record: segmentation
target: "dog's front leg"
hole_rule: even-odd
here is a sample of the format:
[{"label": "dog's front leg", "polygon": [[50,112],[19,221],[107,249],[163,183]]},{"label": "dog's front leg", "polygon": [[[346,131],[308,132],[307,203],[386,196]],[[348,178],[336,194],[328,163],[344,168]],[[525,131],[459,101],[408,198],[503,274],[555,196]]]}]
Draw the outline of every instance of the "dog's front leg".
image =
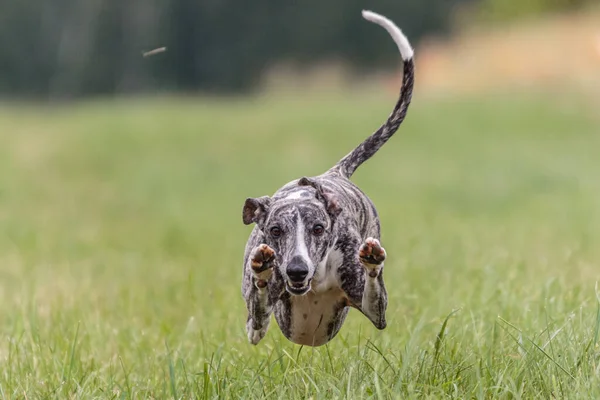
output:
[{"label": "dog's front leg", "polygon": [[387,306],[387,294],[382,276],[383,263],[386,257],[386,252],[377,239],[372,238],[368,238],[359,248],[358,258],[361,265],[354,268],[354,273],[358,275],[342,281],[342,286],[352,305],[360,310],[379,329],[384,329],[386,326],[386,319],[385,314]]},{"label": "dog's front leg", "polygon": [[268,329],[270,319],[273,309],[273,300],[270,295],[269,291],[269,287],[273,280],[273,270],[275,262],[275,251],[266,244],[261,244],[252,250],[245,266],[244,285],[244,295],[248,311],[248,315],[246,327],[248,339],[251,343],[256,345],[265,335]]},{"label": "dog's front leg", "polygon": [[359,259],[365,271],[365,283],[364,292],[362,298],[362,305],[361,310],[373,323],[379,329],[384,329],[386,326],[386,319],[385,314],[387,306],[387,294],[382,276],[383,264],[386,257],[386,252],[377,239],[372,238],[368,238],[359,250]]}]

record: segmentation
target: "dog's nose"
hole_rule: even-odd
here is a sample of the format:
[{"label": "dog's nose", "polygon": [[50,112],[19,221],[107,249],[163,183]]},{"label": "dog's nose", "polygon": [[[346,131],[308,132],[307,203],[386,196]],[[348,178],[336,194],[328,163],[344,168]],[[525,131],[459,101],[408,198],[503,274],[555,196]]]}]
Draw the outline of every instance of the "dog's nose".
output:
[{"label": "dog's nose", "polygon": [[295,283],[299,283],[303,282],[308,274],[309,270],[307,264],[299,257],[294,257],[291,261],[287,267],[286,272],[290,280]]}]

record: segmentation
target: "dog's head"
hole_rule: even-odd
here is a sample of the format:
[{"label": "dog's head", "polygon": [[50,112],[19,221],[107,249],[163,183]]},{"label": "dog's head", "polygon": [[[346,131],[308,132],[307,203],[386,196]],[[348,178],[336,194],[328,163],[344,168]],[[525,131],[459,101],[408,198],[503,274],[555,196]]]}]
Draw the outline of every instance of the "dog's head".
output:
[{"label": "dog's head", "polygon": [[334,195],[326,190],[315,181],[307,178],[302,178],[297,183],[301,188],[292,192],[291,196],[275,200],[269,197],[251,198],[246,200],[243,210],[243,222],[247,225],[255,222],[264,235],[264,242],[275,250],[280,274],[284,278],[287,291],[293,295],[303,295],[311,289],[311,281],[319,266],[324,267],[324,262],[336,239],[335,222],[341,210]]}]

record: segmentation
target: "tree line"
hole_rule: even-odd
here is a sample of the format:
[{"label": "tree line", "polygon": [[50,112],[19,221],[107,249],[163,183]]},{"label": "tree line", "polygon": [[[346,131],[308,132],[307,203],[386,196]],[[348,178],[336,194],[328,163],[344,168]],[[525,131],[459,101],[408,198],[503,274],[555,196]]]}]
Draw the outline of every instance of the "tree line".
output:
[{"label": "tree line", "polygon": [[[397,57],[384,31],[362,20],[360,10],[367,8],[388,16],[402,28],[415,44],[423,35],[447,32],[454,6],[469,0],[379,0],[370,2],[363,0],[305,0],[301,1],[263,0],[243,1],[223,0],[4,0],[0,4],[0,95],[39,98],[66,97],[159,91],[245,92],[256,87],[266,67],[277,61],[286,60],[302,65],[329,58],[344,60],[357,69],[397,65]],[[518,6],[517,0],[479,0],[489,4],[489,9],[511,2]],[[164,45],[168,51],[144,58],[142,53]],[[587,0],[535,0],[539,2],[582,1]]]}]

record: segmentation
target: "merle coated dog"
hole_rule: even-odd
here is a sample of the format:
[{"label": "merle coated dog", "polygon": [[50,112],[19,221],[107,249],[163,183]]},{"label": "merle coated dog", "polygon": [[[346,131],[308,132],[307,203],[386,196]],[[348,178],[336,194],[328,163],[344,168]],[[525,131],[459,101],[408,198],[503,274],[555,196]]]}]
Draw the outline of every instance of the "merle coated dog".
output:
[{"label": "merle coated dog", "polygon": [[391,137],[404,119],[411,100],[414,78],[413,50],[400,29],[389,19],[369,11],[363,11],[364,18],[385,28],[397,45],[404,63],[402,86],[395,108],[385,123],[373,134],[324,174],[310,178],[304,177],[286,184],[271,197],[247,198],[243,208],[243,221],[246,225],[256,223],[245,248],[242,290],[248,312],[246,328],[249,341],[255,345],[266,335],[272,312],[284,335],[293,342],[301,345],[320,346],[330,341],[340,330],[350,307],[358,309],[379,329],[386,328],[387,295],[383,278],[383,264],[387,254],[379,242],[380,224],[377,212],[371,200],[349,179],[358,167],[376,153]]}]

